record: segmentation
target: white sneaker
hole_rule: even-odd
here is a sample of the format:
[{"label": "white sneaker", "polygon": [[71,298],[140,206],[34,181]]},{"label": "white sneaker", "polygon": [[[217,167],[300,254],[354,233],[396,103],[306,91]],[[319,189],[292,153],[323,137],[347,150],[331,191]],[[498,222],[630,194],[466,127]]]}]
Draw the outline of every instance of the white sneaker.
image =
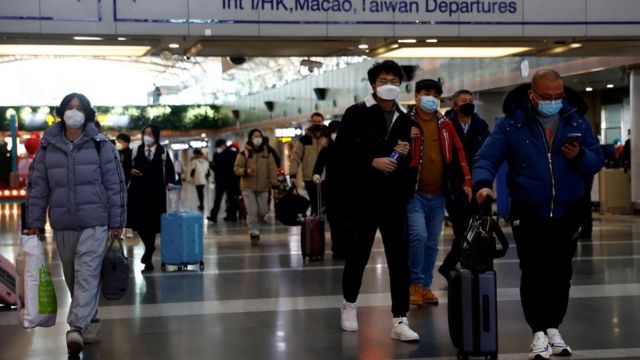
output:
[{"label": "white sneaker", "polygon": [[537,360],[550,359],[552,352],[551,347],[548,340],[546,335],[541,331],[534,333],[532,342],[530,346],[529,360]]},{"label": "white sneaker", "polygon": [[341,310],[341,326],[344,331],[358,331],[357,312],[357,303],[350,303],[343,299]]},{"label": "white sneaker", "polygon": [[98,335],[99,337],[100,325],[100,320],[96,318],[92,320],[90,324],[83,330],[82,334],[84,342],[85,343],[91,343],[96,342],[99,340]]},{"label": "white sneaker", "polygon": [[562,356],[568,356],[572,355],[572,351],[570,347],[566,344],[560,334],[558,329],[550,328],[546,330],[549,342],[552,349],[553,355]]},{"label": "white sneaker", "polygon": [[406,317],[399,317],[393,319],[393,327],[391,333],[391,338],[403,341],[419,341],[419,335],[410,328]]}]

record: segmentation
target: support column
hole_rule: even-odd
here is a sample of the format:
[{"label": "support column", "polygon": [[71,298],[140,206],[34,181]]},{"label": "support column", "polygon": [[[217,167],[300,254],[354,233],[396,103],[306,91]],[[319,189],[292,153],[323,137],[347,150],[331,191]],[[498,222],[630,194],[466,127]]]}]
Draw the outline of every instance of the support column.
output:
[{"label": "support column", "polygon": [[630,124],[631,136],[631,199],[634,212],[640,211],[640,69],[636,68],[631,71],[630,76],[630,113],[631,119]]}]

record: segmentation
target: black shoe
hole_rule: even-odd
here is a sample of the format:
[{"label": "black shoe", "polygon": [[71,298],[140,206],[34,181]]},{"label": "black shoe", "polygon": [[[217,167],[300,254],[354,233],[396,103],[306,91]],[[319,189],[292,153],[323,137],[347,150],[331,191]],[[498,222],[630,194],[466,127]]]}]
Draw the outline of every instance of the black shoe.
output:
[{"label": "black shoe", "polygon": [[201,204],[199,207],[198,205],[198,210],[201,211],[205,210],[204,209],[204,208]]},{"label": "black shoe", "polygon": [[258,234],[254,234],[250,235],[251,244],[252,246],[256,246],[260,240],[260,235]]},{"label": "black shoe", "polygon": [[153,262],[149,261],[145,264],[144,270],[143,268],[142,273],[148,273],[153,272],[154,268]]},{"label": "black shoe", "polygon": [[207,216],[206,219],[211,222],[216,223],[217,223],[217,220],[214,218],[210,216]]},{"label": "black shoe", "polygon": [[231,218],[225,217],[223,220],[227,222],[237,222],[237,218]]}]

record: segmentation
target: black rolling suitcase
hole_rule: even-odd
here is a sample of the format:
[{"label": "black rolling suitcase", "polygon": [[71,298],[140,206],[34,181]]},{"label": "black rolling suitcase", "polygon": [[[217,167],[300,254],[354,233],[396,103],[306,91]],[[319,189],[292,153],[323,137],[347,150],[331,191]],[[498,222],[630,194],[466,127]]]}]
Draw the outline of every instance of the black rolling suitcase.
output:
[{"label": "black rolling suitcase", "polygon": [[463,241],[461,262],[462,266],[458,266],[453,276],[449,279],[448,316],[450,336],[453,344],[458,350],[458,359],[467,359],[471,356],[478,356],[496,360],[498,356],[497,299],[496,273],[493,269],[493,259],[504,256],[508,248],[508,243],[497,222],[489,215],[491,210],[491,202],[489,198],[479,215],[473,217],[464,236]]}]

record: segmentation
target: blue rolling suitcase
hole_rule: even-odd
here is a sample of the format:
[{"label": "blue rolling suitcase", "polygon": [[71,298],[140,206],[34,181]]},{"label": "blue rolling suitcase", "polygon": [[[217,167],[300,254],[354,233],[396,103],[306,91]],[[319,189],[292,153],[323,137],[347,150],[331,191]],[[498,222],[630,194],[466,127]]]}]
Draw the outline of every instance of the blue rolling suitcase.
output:
[{"label": "blue rolling suitcase", "polygon": [[189,265],[199,264],[199,269],[204,271],[203,250],[203,218],[201,213],[184,210],[177,211],[163,214],[161,218],[161,270],[166,271],[166,265],[173,265],[178,266],[178,270],[186,270]]}]

